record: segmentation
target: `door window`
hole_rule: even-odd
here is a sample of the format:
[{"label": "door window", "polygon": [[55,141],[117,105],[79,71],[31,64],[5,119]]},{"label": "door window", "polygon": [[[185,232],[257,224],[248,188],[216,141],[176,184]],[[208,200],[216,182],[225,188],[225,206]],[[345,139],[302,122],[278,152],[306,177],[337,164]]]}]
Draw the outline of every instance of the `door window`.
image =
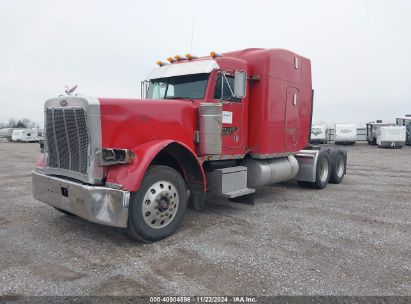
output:
[{"label": "door window", "polygon": [[220,100],[230,101],[235,102],[239,102],[242,100],[239,98],[234,97],[234,77],[230,75],[220,74],[217,79],[214,94],[214,98]]}]

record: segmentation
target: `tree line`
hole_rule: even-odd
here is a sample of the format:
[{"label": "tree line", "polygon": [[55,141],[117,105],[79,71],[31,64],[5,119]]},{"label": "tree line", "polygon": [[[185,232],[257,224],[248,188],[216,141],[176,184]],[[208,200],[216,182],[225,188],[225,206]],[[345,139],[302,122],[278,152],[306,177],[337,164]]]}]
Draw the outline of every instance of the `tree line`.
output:
[{"label": "tree line", "polygon": [[39,128],[39,125],[35,122],[34,122],[27,118],[24,118],[17,120],[11,118],[6,122],[0,123],[0,128]]}]

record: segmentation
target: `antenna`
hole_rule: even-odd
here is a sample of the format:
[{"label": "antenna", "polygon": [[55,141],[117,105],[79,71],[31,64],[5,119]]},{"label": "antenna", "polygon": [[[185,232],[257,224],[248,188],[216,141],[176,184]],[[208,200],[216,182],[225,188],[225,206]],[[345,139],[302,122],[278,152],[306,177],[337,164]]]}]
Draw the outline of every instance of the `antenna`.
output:
[{"label": "antenna", "polygon": [[192,19],[192,29],[191,36],[190,49],[190,53],[194,52],[193,51],[192,48],[193,44],[194,30],[194,19]]}]

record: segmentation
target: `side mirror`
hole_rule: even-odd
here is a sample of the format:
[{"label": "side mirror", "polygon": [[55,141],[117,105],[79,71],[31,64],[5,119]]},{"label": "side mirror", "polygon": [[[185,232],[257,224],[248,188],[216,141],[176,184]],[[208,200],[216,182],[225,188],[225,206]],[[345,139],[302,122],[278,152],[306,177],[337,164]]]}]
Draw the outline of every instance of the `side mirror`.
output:
[{"label": "side mirror", "polygon": [[246,92],[247,76],[245,71],[237,71],[236,69],[234,76],[234,97],[237,98],[243,98],[246,96]]}]

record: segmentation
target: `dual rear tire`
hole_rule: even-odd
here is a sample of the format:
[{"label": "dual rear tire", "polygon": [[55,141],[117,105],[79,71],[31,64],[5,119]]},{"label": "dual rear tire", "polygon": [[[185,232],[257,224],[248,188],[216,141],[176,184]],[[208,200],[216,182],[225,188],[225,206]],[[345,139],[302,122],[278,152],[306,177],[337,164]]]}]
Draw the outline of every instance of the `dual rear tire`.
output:
[{"label": "dual rear tire", "polygon": [[335,184],[340,184],[342,181],[345,175],[346,171],[346,156],[344,152],[340,150],[330,150],[329,156],[331,164],[331,168],[329,182]]},{"label": "dual rear tire", "polygon": [[334,150],[324,150],[320,151],[317,161],[316,174],[316,178],[314,182],[310,182],[298,181],[299,185],[303,186],[307,186],[318,189],[322,189],[326,187],[330,183],[337,184],[341,183],[345,175],[346,169],[346,158],[345,154],[342,150],[336,149]]}]

